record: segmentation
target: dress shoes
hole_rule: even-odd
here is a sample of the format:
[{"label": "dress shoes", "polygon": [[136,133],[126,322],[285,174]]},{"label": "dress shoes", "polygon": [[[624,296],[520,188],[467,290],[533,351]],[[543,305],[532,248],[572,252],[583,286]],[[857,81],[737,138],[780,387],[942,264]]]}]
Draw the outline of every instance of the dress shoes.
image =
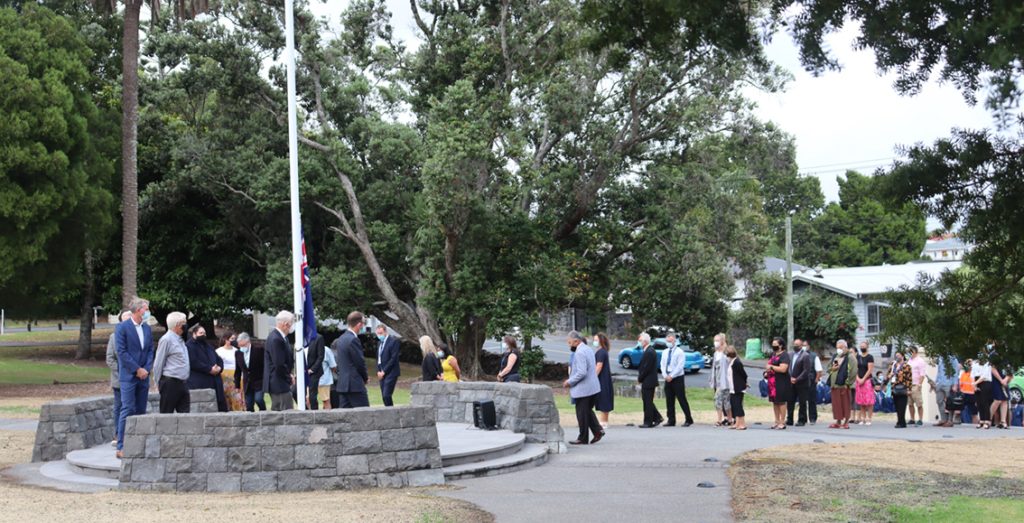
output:
[{"label": "dress shoes", "polygon": [[804,422],[799,422],[794,425],[797,427],[802,427],[806,425],[806,423]]},{"label": "dress shoes", "polygon": [[604,437],[605,433],[605,431],[601,431],[595,435],[594,436],[591,441],[590,444],[594,444],[598,442]]},{"label": "dress shoes", "polygon": [[571,445],[587,445],[588,443],[584,441],[578,439],[570,442],[568,443]]},{"label": "dress shoes", "polygon": [[676,425],[675,422],[670,422],[663,425],[666,427],[672,427]]},{"label": "dress shoes", "polygon": [[639,427],[637,428],[653,428],[657,426],[658,425],[652,424],[641,424],[637,426]]},{"label": "dress shoes", "polygon": [[688,427],[693,425],[693,421],[691,420],[687,421],[681,426],[684,427]]}]

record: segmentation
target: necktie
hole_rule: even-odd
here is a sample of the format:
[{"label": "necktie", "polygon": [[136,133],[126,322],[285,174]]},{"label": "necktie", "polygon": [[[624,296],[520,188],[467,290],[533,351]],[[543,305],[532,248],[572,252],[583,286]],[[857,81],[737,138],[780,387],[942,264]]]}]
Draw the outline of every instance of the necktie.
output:
[{"label": "necktie", "polygon": [[668,353],[667,368],[671,369],[670,368],[671,366],[672,354],[674,351],[673,347],[668,349]]}]

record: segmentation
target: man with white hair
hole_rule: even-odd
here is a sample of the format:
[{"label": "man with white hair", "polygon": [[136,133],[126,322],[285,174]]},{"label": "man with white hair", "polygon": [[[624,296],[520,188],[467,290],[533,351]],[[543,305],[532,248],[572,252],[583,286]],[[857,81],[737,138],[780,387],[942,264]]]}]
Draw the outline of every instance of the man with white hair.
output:
[{"label": "man with white hair", "polygon": [[133,296],[128,305],[130,317],[115,328],[115,339],[121,388],[122,409],[117,424],[118,441],[117,446],[117,457],[122,458],[125,422],[127,417],[146,413],[150,381],[149,376],[154,357],[151,329],[147,322],[150,317],[148,300]]},{"label": "man with white hair", "polygon": [[294,382],[293,370],[294,366],[294,355],[291,344],[287,341],[287,336],[291,333],[295,320],[294,315],[289,311],[283,310],[277,314],[275,320],[276,326],[268,336],[265,346],[264,363],[264,378],[263,382],[264,390],[271,395],[272,411],[290,410],[294,407],[291,393],[291,386]]},{"label": "man with white hair", "polygon": [[153,366],[153,378],[157,384],[160,395],[159,409],[161,414],[177,412],[182,413],[190,413],[190,393],[187,383],[190,373],[190,363],[188,351],[183,337],[187,324],[187,317],[183,312],[171,312],[167,317],[167,332],[159,339],[156,355]]},{"label": "man with white hair", "polygon": [[644,409],[644,421],[640,428],[652,428],[661,424],[664,420],[658,411],[654,403],[654,395],[659,384],[657,355],[651,343],[650,335],[644,331],[637,339],[644,350],[638,369],[638,382],[641,386],[641,393]]}]

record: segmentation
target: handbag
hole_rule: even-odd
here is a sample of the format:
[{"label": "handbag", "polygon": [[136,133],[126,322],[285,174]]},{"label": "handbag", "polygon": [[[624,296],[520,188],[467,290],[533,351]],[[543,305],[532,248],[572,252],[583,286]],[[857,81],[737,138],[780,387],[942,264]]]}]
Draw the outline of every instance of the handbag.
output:
[{"label": "handbag", "polygon": [[894,384],[892,387],[892,396],[908,396],[908,389],[906,385],[900,384]]},{"label": "handbag", "polygon": [[958,411],[963,409],[964,405],[964,396],[960,393],[952,395],[947,398],[945,407],[947,411],[953,412]]}]

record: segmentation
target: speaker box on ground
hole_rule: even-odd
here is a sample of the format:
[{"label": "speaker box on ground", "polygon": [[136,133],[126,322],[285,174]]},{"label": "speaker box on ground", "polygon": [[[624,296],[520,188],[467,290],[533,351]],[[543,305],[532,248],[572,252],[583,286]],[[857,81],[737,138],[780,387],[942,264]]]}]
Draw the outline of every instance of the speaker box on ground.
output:
[{"label": "speaker box on ground", "polygon": [[473,406],[473,411],[474,425],[480,429],[489,430],[497,430],[496,415],[494,401],[487,401],[474,401]]}]

